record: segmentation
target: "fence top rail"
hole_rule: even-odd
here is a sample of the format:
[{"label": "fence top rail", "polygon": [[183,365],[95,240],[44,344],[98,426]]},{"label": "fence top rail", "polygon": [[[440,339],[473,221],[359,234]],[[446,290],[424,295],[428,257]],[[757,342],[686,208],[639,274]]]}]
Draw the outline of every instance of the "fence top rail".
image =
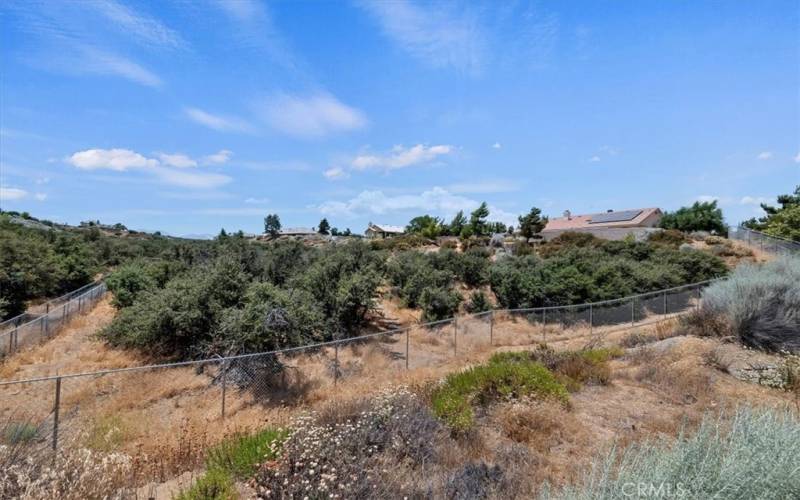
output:
[{"label": "fence top rail", "polygon": [[[159,364],[154,364],[89,372],[82,372],[59,375],[54,375],[24,379],[0,381],[0,386],[48,381],[60,379],[68,379],[93,376],[102,376],[110,374],[197,365],[204,364],[216,364],[245,359],[317,349],[346,343],[399,334],[415,328],[436,326],[452,322],[456,318],[448,318],[443,320],[413,325],[359,336],[333,340],[300,346],[286,348],[254,353],[243,354],[225,357],[217,356],[210,358]],[[541,310],[564,309],[579,307],[585,307],[634,299],[646,294],[640,294],[617,299],[591,303],[531,309],[495,309],[467,316],[479,316],[497,312],[512,312]],[[692,289],[722,280],[725,278],[716,278],[714,279],[656,291],[651,293],[663,293],[683,289]]]},{"label": "fence top rail", "polygon": [[[93,287],[88,289],[79,295],[73,297],[69,300],[58,306],[54,310],[68,306],[66,305],[75,300],[90,294],[94,292],[98,288],[105,284],[102,282],[95,282]],[[30,321],[15,326],[14,329],[0,334],[0,338],[11,334],[14,330],[23,328],[37,322],[42,321],[42,317],[47,316],[47,313],[39,315]],[[0,327],[4,326],[3,322]]]},{"label": "fence top rail", "polygon": [[[53,305],[62,301],[68,300],[88,289],[99,285],[104,281],[101,279],[89,283],[69,292],[40,304],[40,306],[47,306],[48,304]],[[28,314],[26,311],[21,314],[0,322],[0,328],[14,322]]]},{"label": "fence top rail", "polygon": [[738,226],[736,230],[737,232],[740,231],[748,232],[762,236],[760,237],[783,241],[795,245],[800,246],[800,242],[796,241],[786,238],[778,236],[771,235],[755,230],[742,226]]}]

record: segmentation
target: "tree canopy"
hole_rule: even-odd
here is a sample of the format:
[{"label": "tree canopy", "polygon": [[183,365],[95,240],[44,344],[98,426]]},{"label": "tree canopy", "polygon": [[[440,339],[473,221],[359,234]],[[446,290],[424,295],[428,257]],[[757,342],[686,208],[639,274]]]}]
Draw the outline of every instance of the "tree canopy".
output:
[{"label": "tree canopy", "polygon": [[281,223],[278,214],[268,214],[264,220],[265,233],[267,233],[274,237],[278,235],[280,231],[281,227]]},{"label": "tree canopy", "polygon": [[674,212],[666,212],[661,219],[660,226],[665,229],[675,229],[686,232],[697,231],[707,231],[725,235],[728,229],[723,219],[722,211],[718,208],[716,200],[709,202],[702,202],[698,201],[689,207],[682,207]]},{"label": "tree canopy", "polygon": [[546,225],[548,221],[547,217],[542,217],[540,208],[532,207],[530,211],[526,214],[518,217],[519,223],[519,229],[522,236],[526,238],[530,238],[542,231]]},{"label": "tree canopy", "polygon": [[790,239],[794,241],[800,241],[800,185],[798,185],[792,194],[781,195],[777,197],[777,201],[780,207],[771,206],[765,203],[761,203],[761,208],[766,212],[766,216],[757,219],[753,218],[743,223],[745,227],[763,232],[773,236]]}]

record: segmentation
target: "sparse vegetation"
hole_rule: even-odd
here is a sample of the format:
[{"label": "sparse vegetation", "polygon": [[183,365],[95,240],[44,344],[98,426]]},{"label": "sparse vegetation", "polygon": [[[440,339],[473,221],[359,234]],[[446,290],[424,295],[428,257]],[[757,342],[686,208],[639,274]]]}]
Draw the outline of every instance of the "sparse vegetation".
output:
[{"label": "sparse vegetation", "polygon": [[456,432],[465,432],[472,427],[474,420],[473,404],[485,405],[498,400],[531,396],[542,398],[552,398],[566,404],[568,400],[567,390],[546,367],[536,361],[519,356],[506,356],[496,355],[486,364],[477,366],[449,375],[442,384],[432,394],[432,407],[435,414],[442,419]]},{"label": "sparse vegetation", "polygon": [[786,257],[761,265],[743,265],[737,268],[727,280],[716,283],[705,290],[701,309],[688,317],[685,322],[689,332],[701,335],[722,336],[735,335],[744,345],[773,352],[800,352],[800,317],[796,313],[800,308],[800,258]]},{"label": "sparse vegetation", "polygon": [[597,461],[578,486],[544,491],[541,499],[615,499],[627,497],[634,491],[639,497],[677,498],[793,498],[800,494],[800,481],[797,459],[800,454],[800,422],[791,411],[742,409],[737,411],[730,423],[721,418],[708,417],[695,433],[682,433],[675,442],[646,442],[623,450],[613,449],[605,460]]}]

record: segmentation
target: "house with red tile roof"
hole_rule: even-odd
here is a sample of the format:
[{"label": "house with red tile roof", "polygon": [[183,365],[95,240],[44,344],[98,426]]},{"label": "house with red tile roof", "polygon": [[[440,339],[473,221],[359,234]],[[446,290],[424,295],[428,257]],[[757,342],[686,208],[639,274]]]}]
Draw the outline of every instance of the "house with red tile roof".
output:
[{"label": "house with red tile roof", "polygon": [[540,235],[546,240],[550,240],[566,232],[574,232],[589,233],[600,238],[614,240],[621,240],[631,235],[637,239],[644,239],[649,233],[660,230],[657,227],[664,213],[658,208],[641,208],[616,211],[612,210],[600,213],[581,215],[572,215],[569,210],[564,212],[564,216],[550,219]]}]

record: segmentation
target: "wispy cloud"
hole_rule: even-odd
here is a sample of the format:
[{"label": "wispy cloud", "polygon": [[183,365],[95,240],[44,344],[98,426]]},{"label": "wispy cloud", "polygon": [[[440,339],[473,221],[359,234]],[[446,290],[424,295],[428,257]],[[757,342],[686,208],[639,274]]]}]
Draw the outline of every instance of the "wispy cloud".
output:
[{"label": "wispy cloud", "polygon": [[206,156],[202,158],[201,162],[206,165],[211,165],[215,164],[218,165],[227,163],[233,155],[233,152],[229,150],[221,150],[216,153]]},{"label": "wispy cloud", "polygon": [[21,2],[12,4],[9,11],[15,18],[14,27],[32,39],[33,52],[23,55],[32,66],[73,75],[99,75],[120,77],[139,84],[151,87],[161,87],[163,83],[160,77],[140,63],[123,54],[131,42],[156,50],[173,49],[186,45],[179,34],[155,18],[138,12],[113,0],[78,2],[54,2],[41,5],[31,2]]},{"label": "wispy cloud", "polygon": [[741,198],[739,203],[742,205],[754,205],[758,206],[763,203],[767,204],[773,202],[774,200],[770,198],[766,197],[756,196],[749,196],[749,195]]},{"label": "wispy cloud", "polygon": [[142,43],[156,47],[180,48],[186,44],[182,37],[175,31],[169,28],[157,19],[138,12],[114,0],[84,1],[80,4],[89,9],[93,9],[118,26],[127,35],[133,37]]},{"label": "wispy cloud", "polygon": [[252,127],[247,122],[239,118],[211,113],[198,108],[188,107],[184,109],[185,115],[191,120],[199,124],[211,129],[224,132],[252,132]]},{"label": "wispy cloud", "polygon": [[330,180],[339,180],[349,178],[349,173],[344,169],[340,167],[333,167],[328,169],[323,172],[323,175]]},{"label": "wispy cloud", "polygon": [[255,107],[256,112],[268,125],[277,130],[293,136],[304,138],[311,138],[320,137],[339,132],[344,132],[358,129],[363,127],[368,123],[365,115],[359,110],[343,103],[331,95],[327,94],[318,94],[307,96],[302,96],[279,93],[260,101]]},{"label": "wispy cloud", "polygon": [[352,168],[356,170],[378,169],[391,170],[399,169],[421,164],[426,164],[434,161],[439,157],[451,154],[455,148],[450,145],[439,145],[427,146],[422,144],[418,144],[410,147],[399,145],[394,146],[390,152],[386,154],[377,154],[363,153],[356,156],[351,162]]},{"label": "wispy cloud", "polygon": [[244,203],[249,204],[267,204],[269,201],[269,199],[264,197],[259,198],[255,197],[249,197],[244,200]]},{"label": "wispy cloud", "polygon": [[4,186],[0,186],[0,201],[11,201],[25,199],[28,195],[28,191],[19,188]]},{"label": "wispy cloud", "polygon": [[772,158],[774,154],[770,151],[763,151],[758,154],[756,158],[759,160],[768,160]]},{"label": "wispy cloud", "polygon": [[799,151],[795,157],[794,155],[794,162],[799,163],[800,163],[800,153]]},{"label": "wispy cloud", "polygon": [[502,146],[499,142],[495,142],[492,146],[493,149],[501,149],[502,147]]},{"label": "wispy cloud", "polygon": [[118,172],[139,171],[152,175],[160,182],[170,185],[194,189],[206,189],[217,188],[230,182],[233,178],[222,174],[191,169],[197,166],[197,162],[188,156],[180,154],[160,154],[158,159],[150,158],[129,149],[117,148],[113,149],[91,149],[74,153],[65,160],[78,169],[87,170],[109,170]]},{"label": "wispy cloud", "polygon": [[186,155],[181,153],[169,154],[161,153],[157,155],[162,164],[179,168],[188,168],[197,167],[197,161]]},{"label": "wispy cloud", "polygon": [[468,8],[458,9],[450,4],[446,5],[439,3],[420,5],[405,0],[388,2],[375,0],[358,2],[362,7],[378,21],[385,35],[405,51],[419,60],[433,67],[450,67],[469,73],[479,73],[482,68],[487,50],[485,34],[479,22],[480,18],[479,12]]},{"label": "wispy cloud", "polygon": [[262,51],[275,63],[291,71],[303,73],[305,65],[300,57],[292,49],[287,40],[277,27],[272,13],[266,4],[257,0],[214,0],[213,4],[225,14],[230,20],[236,24],[236,29],[231,31],[235,40],[244,48]]}]

